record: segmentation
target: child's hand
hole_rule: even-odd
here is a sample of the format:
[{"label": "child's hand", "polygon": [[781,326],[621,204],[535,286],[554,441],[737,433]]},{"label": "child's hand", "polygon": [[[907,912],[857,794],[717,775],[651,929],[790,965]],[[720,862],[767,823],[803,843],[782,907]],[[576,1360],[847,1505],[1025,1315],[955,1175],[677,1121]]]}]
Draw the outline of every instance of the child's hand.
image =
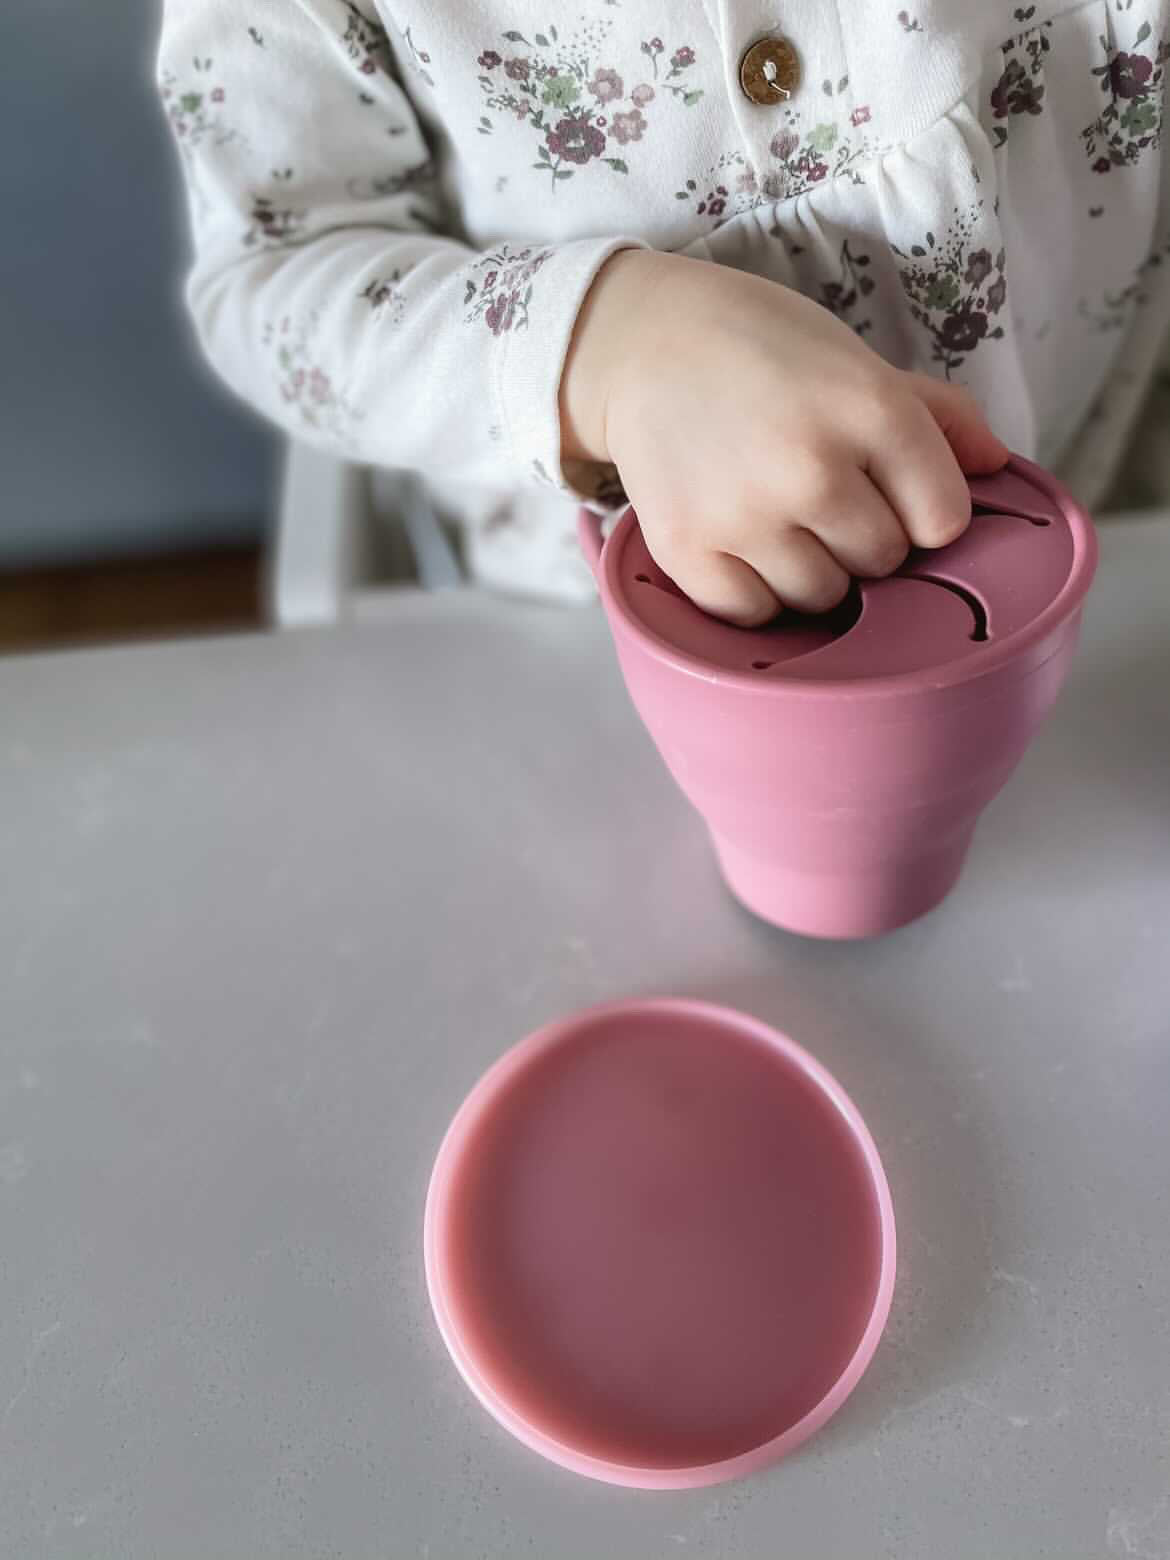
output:
[{"label": "child's hand", "polygon": [[893,369],[823,307],[776,283],[707,263],[650,251],[626,250],[609,260],[589,292],[575,332],[560,391],[565,456],[615,462],[655,560],[700,607],[742,625],[760,625],[785,605],[809,612],[827,610],[845,596],[851,576],[878,577],[896,570],[912,545],[933,549],[955,540],[969,523],[970,503],[963,473],[991,473],[1004,463],[1009,451],[990,431],[972,398],[956,386]]}]

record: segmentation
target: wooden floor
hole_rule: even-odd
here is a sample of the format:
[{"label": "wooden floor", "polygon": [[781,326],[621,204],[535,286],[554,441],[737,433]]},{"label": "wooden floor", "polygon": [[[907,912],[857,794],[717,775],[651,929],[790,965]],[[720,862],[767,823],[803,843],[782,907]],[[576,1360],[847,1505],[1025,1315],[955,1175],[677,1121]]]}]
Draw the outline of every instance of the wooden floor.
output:
[{"label": "wooden floor", "polygon": [[99,643],[254,629],[261,625],[261,549],[255,548],[0,574],[0,653]]}]

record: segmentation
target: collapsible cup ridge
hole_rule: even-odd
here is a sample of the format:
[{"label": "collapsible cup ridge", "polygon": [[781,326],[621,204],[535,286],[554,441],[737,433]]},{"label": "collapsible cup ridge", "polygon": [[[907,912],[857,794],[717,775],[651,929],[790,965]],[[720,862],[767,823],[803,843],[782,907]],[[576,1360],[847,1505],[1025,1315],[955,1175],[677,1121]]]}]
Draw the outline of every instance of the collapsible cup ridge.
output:
[{"label": "collapsible cup ridge", "polygon": [[947,895],[960,873],[980,814],[1009,778],[1059,693],[1076,646],[1083,605],[1096,566],[1096,542],[1089,516],[1050,474],[1017,456],[1000,474],[969,479],[974,518],[961,539],[943,550],[914,552],[893,577],[859,583],[842,607],[820,618],[786,613],[764,629],[744,630],[716,620],[695,607],[654,564],[631,508],[603,543],[599,518],[583,511],[578,530],[596,577],[629,694],[673,777],[707,823],[725,880],[738,898],[762,918],[798,933],[827,938],[859,938],[885,933],[930,911]]}]

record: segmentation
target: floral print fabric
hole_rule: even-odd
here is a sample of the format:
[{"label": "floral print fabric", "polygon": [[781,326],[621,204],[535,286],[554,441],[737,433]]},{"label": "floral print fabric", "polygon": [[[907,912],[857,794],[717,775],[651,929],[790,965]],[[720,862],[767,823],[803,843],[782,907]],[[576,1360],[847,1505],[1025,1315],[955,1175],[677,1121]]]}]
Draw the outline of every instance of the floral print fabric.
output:
[{"label": "floral print fabric", "polygon": [[[1170,219],[1162,139],[1170,38],[1170,0],[1096,0],[1054,4],[925,0],[911,7],[845,0],[792,38],[801,72],[792,96],[771,108],[749,103],[738,85],[739,59],[759,25],[735,0],[584,0],[570,11],[541,0],[263,0],[165,0],[157,84],[189,191],[195,258],[187,295],[208,356],[238,393],[291,433],[373,465],[414,467],[463,489],[485,574],[498,579],[492,547],[520,574],[536,511],[570,536],[576,502],[619,503],[613,470],[563,469],[555,393],[576,314],[598,268],[619,247],[642,243],[756,271],[813,296],[892,361],[968,385],[1009,443],[1076,477],[1091,500],[1116,459],[1170,314]],[[572,541],[529,548],[532,559],[554,557],[561,594]]]},{"label": "floral print fabric", "polygon": [[[505,113],[538,133],[533,168],[551,179],[551,190],[593,162],[625,176],[630,170],[624,149],[641,142],[651,123],[662,115],[661,107],[651,112],[651,105],[675,99],[692,108],[703,97],[703,90],[686,86],[686,77],[696,63],[696,52],[688,43],[675,48],[659,68],[667,49],[659,36],[640,42],[640,55],[623,74],[611,64],[590,64],[590,33],[573,34],[563,42],[555,25],[549,23],[547,32],[533,31],[532,40],[512,28],[501,35],[501,49],[485,48],[477,59],[480,86],[485,95],[485,112],[480,118],[479,133],[493,134],[497,115]],[[592,36],[603,39],[609,29],[599,30]]]}]

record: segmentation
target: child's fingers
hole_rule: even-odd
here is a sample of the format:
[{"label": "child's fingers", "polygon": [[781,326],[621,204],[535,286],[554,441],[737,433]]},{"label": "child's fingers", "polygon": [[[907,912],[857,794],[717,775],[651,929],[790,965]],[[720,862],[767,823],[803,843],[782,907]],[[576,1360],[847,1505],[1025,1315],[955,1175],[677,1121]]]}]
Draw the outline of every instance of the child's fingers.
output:
[{"label": "child's fingers", "polygon": [[912,543],[923,548],[939,548],[957,539],[970,523],[971,501],[964,475],[943,432],[923,400],[911,395],[890,411],[885,437],[874,441],[867,463],[868,475],[895,512]]},{"label": "child's fingers", "polygon": [[906,375],[917,396],[927,407],[951,448],[962,470],[968,474],[988,474],[999,470],[1009,458],[1009,448],[991,431],[977,403],[965,388],[918,374]]},{"label": "child's fingers", "polygon": [[745,548],[747,560],[781,604],[802,612],[817,613],[829,610],[843,599],[850,587],[850,575],[811,530],[798,527],[771,530]]},{"label": "child's fingers", "polygon": [[841,478],[840,499],[811,527],[835,559],[850,575],[861,578],[881,578],[894,572],[904,561],[910,549],[910,540],[898,517],[874,483],[860,470],[854,470],[852,474]]},{"label": "child's fingers", "polygon": [[683,592],[697,605],[712,615],[742,627],[756,627],[768,622],[778,614],[781,604],[772,590],[752,567],[741,558],[718,552],[697,552],[672,562],[666,558],[656,559]]}]

